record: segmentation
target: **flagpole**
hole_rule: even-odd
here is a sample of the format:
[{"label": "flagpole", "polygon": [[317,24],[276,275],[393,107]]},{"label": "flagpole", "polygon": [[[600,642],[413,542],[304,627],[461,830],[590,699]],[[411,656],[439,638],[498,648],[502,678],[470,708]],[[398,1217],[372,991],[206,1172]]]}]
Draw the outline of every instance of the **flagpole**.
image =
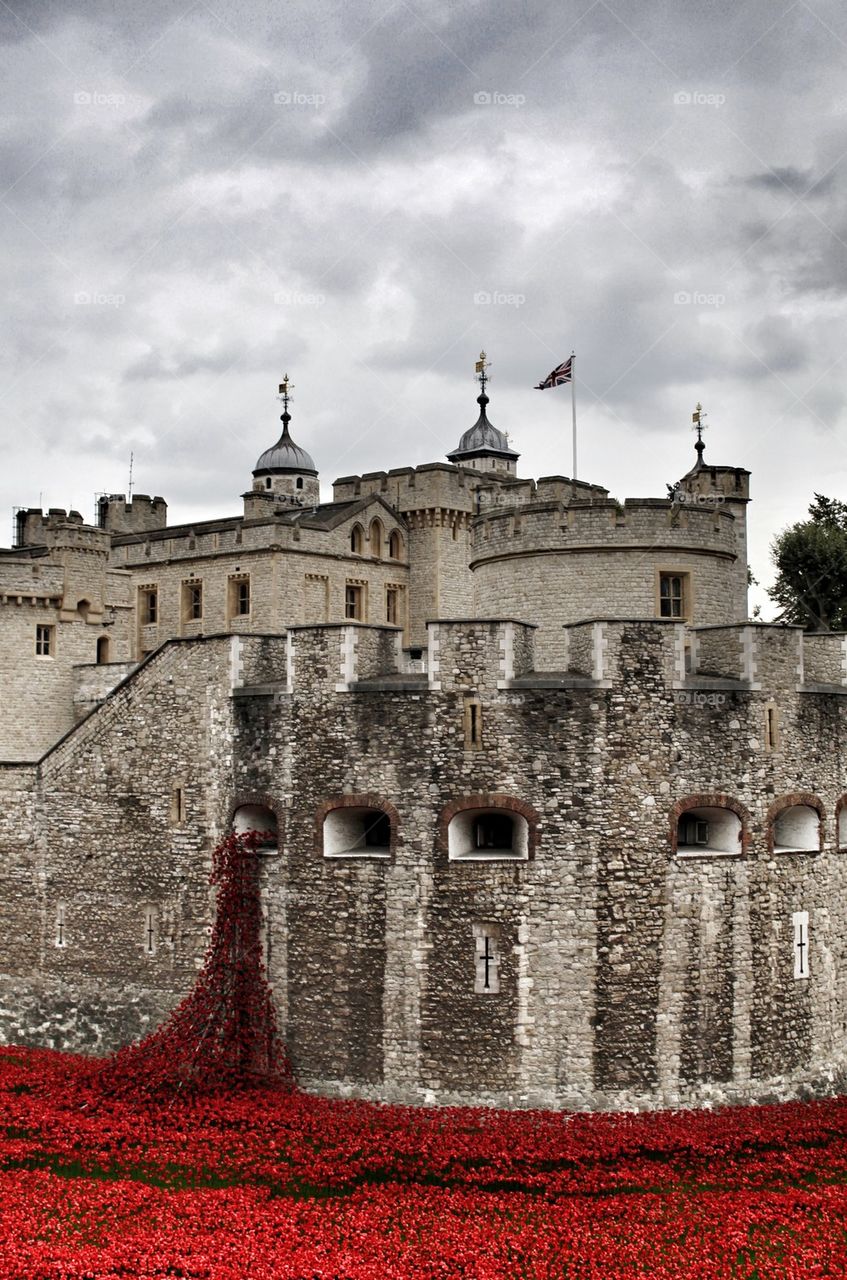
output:
[{"label": "flagpole", "polygon": [[573,466],[572,479],[577,480],[577,427],[576,414],[575,391],[575,354],[572,350],[571,365],[572,409],[572,437],[573,459]]}]

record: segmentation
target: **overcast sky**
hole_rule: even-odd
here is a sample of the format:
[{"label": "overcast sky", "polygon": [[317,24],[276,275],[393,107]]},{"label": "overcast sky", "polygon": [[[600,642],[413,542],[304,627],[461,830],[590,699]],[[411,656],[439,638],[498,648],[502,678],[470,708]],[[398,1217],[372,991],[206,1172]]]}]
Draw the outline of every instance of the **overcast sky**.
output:
[{"label": "overcast sky", "polygon": [[483,346],[492,361],[490,418],[522,453],[522,475],[570,474],[570,390],[533,391],[532,386],[575,348],[581,478],[607,486],[615,496],[658,496],[694,462],[691,410],[700,399],[709,413],[706,460],[752,470],[751,563],[758,579],[770,581],[769,539],[803,514],[815,490],[845,498],[845,388],[847,9],[837,1],[512,0],[508,3],[241,0],[227,6],[56,0],[1,0],[0,29],[4,107],[0,180],[4,282],[0,501],[9,545],[13,505],[76,506],[90,520],[96,491],[125,491],[132,451],[136,490],[166,497],[172,522],[237,512],[256,458],[278,435],[277,383],[286,371],[296,386],[292,435],[313,453],[327,487],[336,475],[440,460],[476,417],[473,361]]}]

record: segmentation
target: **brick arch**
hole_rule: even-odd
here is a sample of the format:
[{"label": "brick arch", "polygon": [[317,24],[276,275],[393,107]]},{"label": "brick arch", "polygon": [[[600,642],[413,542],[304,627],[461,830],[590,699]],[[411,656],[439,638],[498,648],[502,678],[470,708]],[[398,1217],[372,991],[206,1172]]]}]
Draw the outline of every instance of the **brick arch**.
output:
[{"label": "brick arch", "polygon": [[[836,802],[835,811],[835,825],[834,832],[835,836],[836,848],[841,848],[842,846],[839,834],[839,829],[841,813],[847,806],[847,791],[840,796]],[[847,847],[847,842],[844,843]]]},{"label": "brick arch", "polygon": [[698,808],[726,808],[740,818],[742,835],[740,852],[743,857],[749,853],[751,816],[742,804],[726,793],[703,793],[690,795],[677,802],[669,811],[671,849],[673,854],[677,853],[679,819],[685,813]]},{"label": "brick arch", "polygon": [[390,835],[389,856],[393,858],[397,847],[399,820],[399,815],[395,806],[380,796],[373,793],[340,794],[323,802],[316,811],[314,829],[314,844],[316,855],[323,858],[323,835],[324,821],[329,813],[340,808],[363,808],[379,810],[388,816],[390,824]]},{"label": "brick arch", "polygon": [[226,830],[230,831],[233,826],[236,811],[243,806],[254,806],[268,808],[274,815],[277,822],[278,847],[281,852],[284,846],[284,819],[281,805],[274,797],[266,793],[254,791],[245,791],[236,793],[229,807],[226,825]]},{"label": "brick arch", "polygon": [[535,855],[540,839],[539,833],[540,817],[536,810],[528,803],[502,793],[478,793],[459,798],[447,804],[441,811],[438,821],[436,846],[439,852],[446,857],[448,853],[448,829],[451,821],[459,813],[468,809],[503,810],[519,814],[526,820],[528,827],[528,858],[532,859]]},{"label": "brick arch", "polygon": [[798,792],[787,794],[774,800],[769,807],[767,813],[767,846],[769,854],[774,852],[774,825],[776,820],[782,812],[792,807],[800,805],[808,806],[817,812],[819,823],[819,836],[818,851],[822,851],[825,837],[825,825],[824,806],[819,797],[811,793],[803,792]]}]

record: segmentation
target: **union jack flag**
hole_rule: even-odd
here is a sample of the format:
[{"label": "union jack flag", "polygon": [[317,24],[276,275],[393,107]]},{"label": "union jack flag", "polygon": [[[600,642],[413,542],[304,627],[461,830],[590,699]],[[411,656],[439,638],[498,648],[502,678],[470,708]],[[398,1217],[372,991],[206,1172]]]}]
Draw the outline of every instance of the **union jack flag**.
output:
[{"label": "union jack flag", "polygon": [[535,389],[546,389],[555,387],[572,381],[573,377],[573,367],[574,356],[571,356],[564,362],[551,371],[543,381],[536,385]]}]

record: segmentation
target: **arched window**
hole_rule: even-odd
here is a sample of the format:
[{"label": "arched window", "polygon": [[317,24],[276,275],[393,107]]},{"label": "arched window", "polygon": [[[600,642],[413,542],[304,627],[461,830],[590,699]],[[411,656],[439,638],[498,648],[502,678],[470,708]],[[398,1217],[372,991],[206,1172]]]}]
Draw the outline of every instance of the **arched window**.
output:
[{"label": "arched window", "polygon": [[370,556],[381,557],[382,553],[383,539],[383,528],[382,524],[378,519],[374,519],[371,523],[369,533]]},{"label": "arched window", "polygon": [[742,826],[740,818],[729,809],[708,807],[689,809],[679,818],[677,830],[677,852],[681,854],[705,854],[712,853],[739,854],[742,848]]},{"label": "arched window", "polygon": [[350,538],[351,553],[362,555],[363,551],[363,544],[364,536],[362,527],[358,524],[352,527]]},{"label": "arched window", "polygon": [[749,825],[749,817],[739,803],[722,794],[708,794],[689,797],[675,805],[671,813],[671,839],[674,850],[681,857],[712,855],[724,856],[743,854],[746,846],[745,836]]},{"label": "arched window", "polygon": [[789,797],[775,803],[771,808],[770,839],[772,851],[776,853],[819,852],[822,846],[822,819],[819,804],[814,797]]},{"label": "arched window", "polygon": [[96,660],[97,664],[107,664],[110,659],[110,641],[109,637],[105,635],[100,635],[97,640],[96,653]]},{"label": "arched window", "polygon": [[303,477],[297,477],[295,486],[297,490],[303,490]]},{"label": "arched window", "polygon": [[526,861],[537,841],[537,817],[529,806],[505,796],[482,795],[467,798],[447,806],[441,816],[441,844],[445,844],[449,861],[490,861],[495,860]]},{"label": "arched window", "polygon": [[242,834],[253,831],[261,833],[261,838],[256,846],[259,852],[270,854],[278,852],[278,822],[275,814],[269,807],[256,804],[244,804],[236,809],[233,818],[233,829],[236,834]]},{"label": "arched window", "polygon": [[76,608],[77,612],[84,621],[88,622],[89,613],[92,605],[88,599],[81,599],[77,604]]},{"label": "arched window", "polygon": [[393,530],[390,535],[389,540],[389,558],[396,560],[401,560],[403,552],[403,542],[401,534],[397,530]]},{"label": "arched window", "polygon": [[394,844],[397,821],[396,810],[390,805],[370,795],[360,796],[348,795],[326,803],[318,812],[317,829],[323,856],[327,858],[362,857],[389,858]]},{"label": "arched window", "polygon": [[269,490],[272,486],[272,478],[269,476],[265,478],[265,488]]}]

